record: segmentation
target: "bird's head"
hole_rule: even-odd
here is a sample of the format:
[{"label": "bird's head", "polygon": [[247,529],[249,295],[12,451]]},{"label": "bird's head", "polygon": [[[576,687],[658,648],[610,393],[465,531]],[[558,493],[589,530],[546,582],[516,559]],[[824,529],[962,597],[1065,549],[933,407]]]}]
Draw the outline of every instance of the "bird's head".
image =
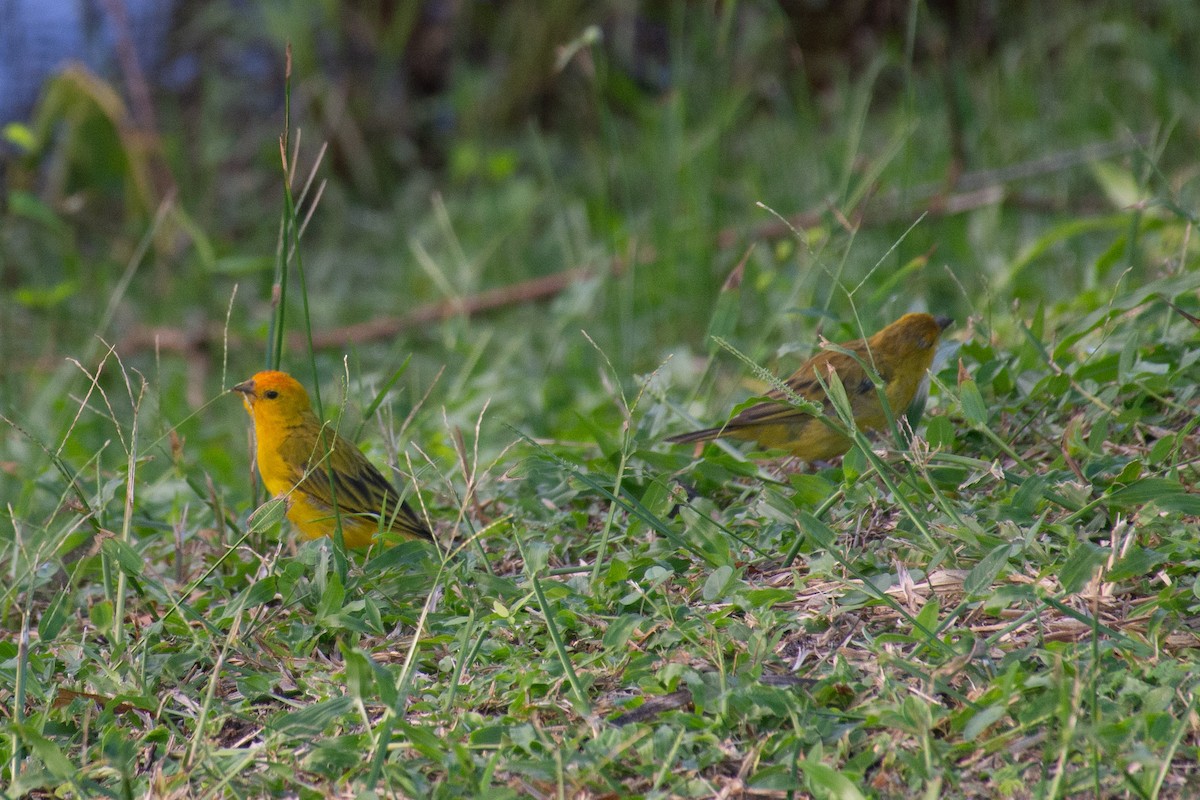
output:
[{"label": "bird's head", "polygon": [[306,391],[300,383],[286,373],[278,371],[264,371],[256,374],[248,380],[233,386],[232,390],[241,393],[246,410],[255,421],[266,420],[294,420],[301,416],[311,413],[310,401]]},{"label": "bird's head", "polygon": [[875,334],[869,341],[871,351],[889,357],[904,359],[908,355],[924,354],[935,349],[941,334],[953,322],[949,317],[941,316],[935,317],[925,313],[908,313]]}]

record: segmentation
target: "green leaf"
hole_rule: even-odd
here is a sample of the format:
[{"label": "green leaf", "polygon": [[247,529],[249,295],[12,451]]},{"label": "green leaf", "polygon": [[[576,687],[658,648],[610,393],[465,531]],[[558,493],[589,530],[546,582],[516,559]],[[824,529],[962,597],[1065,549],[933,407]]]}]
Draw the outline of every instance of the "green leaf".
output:
[{"label": "green leaf", "polygon": [[370,657],[360,649],[349,645],[344,642],[339,642],[339,648],[343,657],[347,689],[352,696],[366,702],[374,700],[374,682],[375,672],[372,667]]},{"label": "green leaf", "polygon": [[472,731],[468,737],[472,747],[492,749],[501,747],[508,732],[509,726],[503,725],[488,725]]},{"label": "green leaf", "polygon": [[1115,208],[1124,209],[1140,203],[1144,198],[1144,192],[1141,183],[1129,169],[1119,166],[1116,161],[1097,160],[1088,164],[1094,178],[1104,194]]},{"label": "green leaf", "polygon": [[707,602],[713,602],[723,597],[733,575],[733,567],[726,565],[722,565],[713,570],[705,581],[702,591],[702,597]]},{"label": "green leaf", "polygon": [[826,395],[830,401],[836,413],[837,418],[848,427],[854,425],[853,409],[843,384],[837,372],[831,372],[826,376],[820,376],[821,380],[825,381]]},{"label": "green leaf", "polygon": [[795,600],[794,592],[773,588],[759,588],[746,590],[739,593],[750,607],[762,609],[769,608],[778,603],[783,603]]},{"label": "green leaf", "polygon": [[624,582],[629,578],[630,570],[628,562],[618,557],[614,557],[610,560],[608,569],[605,576],[605,581],[610,585]]},{"label": "green leaf", "polygon": [[278,580],[277,576],[272,575],[253,582],[244,592],[245,597],[244,604],[246,608],[256,608],[272,601],[278,592]]},{"label": "green leaf", "polygon": [[74,779],[77,775],[76,768],[55,743],[42,735],[30,725],[14,724],[13,728],[17,733],[23,743],[42,763],[54,776],[62,780]]},{"label": "green leaf", "polygon": [[797,508],[806,508],[816,506],[823,502],[836,491],[835,485],[822,476],[815,474],[798,473],[789,476],[788,481],[792,490],[790,494],[791,503]]},{"label": "green leaf", "polygon": [[70,617],[69,610],[72,604],[70,599],[72,595],[68,592],[58,592],[52,598],[46,610],[38,621],[38,632],[40,640],[44,642],[53,641],[59,634]]},{"label": "green leaf", "polygon": [[427,758],[439,763],[446,757],[446,744],[432,728],[422,725],[413,725],[401,722],[398,727],[406,742]]},{"label": "green leaf", "polygon": [[814,540],[817,546],[823,549],[829,549],[835,546],[837,538],[835,533],[819,519],[809,512],[801,511],[799,515],[799,519],[804,532]]},{"label": "green leaf", "polygon": [[27,153],[31,151],[37,146],[37,137],[28,125],[17,122],[10,122],[0,129],[0,137]]},{"label": "green leaf", "polygon": [[256,533],[271,529],[283,521],[286,511],[286,500],[282,498],[273,498],[260,505],[251,515],[249,521],[251,525],[249,532]]},{"label": "green leaf", "polygon": [[608,426],[599,424],[589,415],[575,413],[576,419],[591,435],[603,455],[607,458],[616,458],[622,450],[622,440],[612,435],[612,429]]},{"label": "green leaf", "polygon": [[1146,463],[1151,466],[1156,466],[1160,464],[1168,458],[1173,453],[1179,442],[1179,435],[1169,435],[1155,441],[1146,459]]},{"label": "green leaf", "polygon": [[1044,497],[1049,481],[1042,475],[1033,475],[1026,478],[1012,497],[1011,505],[1025,515],[1031,515],[1036,511],[1037,505]]},{"label": "green leaf", "polygon": [[1161,511],[1178,513],[1188,516],[1200,516],[1200,495],[1189,493],[1182,493],[1156,498],[1148,503]]},{"label": "green leaf", "polygon": [[1007,711],[1006,707],[1002,705],[992,705],[983,708],[969,718],[963,730],[963,738],[967,741],[973,741],[995,723],[1006,715]]},{"label": "green leaf", "polygon": [[794,792],[804,787],[792,765],[783,765],[775,764],[759,770],[749,777],[747,781],[747,786],[766,792]]},{"label": "green leaf", "polygon": [[1072,594],[1081,591],[1107,557],[1107,551],[1089,542],[1080,542],[1059,571],[1059,577],[1065,592]]},{"label": "green leaf", "polygon": [[1119,508],[1128,508],[1143,505],[1152,501],[1161,508],[1164,502],[1171,503],[1170,498],[1175,500],[1178,507],[1170,510],[1181,510],[1185,508],[1200,508],[1200,496],[1188,495],[1182,486],[1175,480],[1164,478],[1147,477],[1136,481],[1111,492],[1105,498],[1106,502]]},{"label": "green leaf", "polygon": [[797,761],[797,766],[803,771],[811,788],[814,793],[839,800],[866,800],[865,796],[860,792],[855,781],[850,780],[846,775],[823,763],[805,759]]},{"label": "green leaf", "polygon": [[1150,572],[1155,567],[1169,560],[1165,554],[1151,549],[1134,546],[1121,558],[1115,564],[1106,577],[1110,581],[1121,581],[1143,576]]},{"label": "green leaf", "polygon": [[69,237],[70,229],[51,207],[44,203],[35,195],[22,191],[14,191],[8,197],[9,213],[38,222],[50,230],[59,233],[64,237]]},{"label": "green leaf", "polygon": [[102,600],[91,605],[88,611],[89,618],[92,624],[97,628],[103,630],[107,630],[111,629],[113,623],[114,613],[113,604],[107,600]]},{"label": "green leaf", "polygon": [[852,447],[845,455],[841,464],[843,478],[847,484],[852,484],[867,471],[869,464],[867,456],[860,447]]},{"label": "green leaf", "polygon": [[266,726],[267,730],[280,736],[310,738],[320,735],[339,718],[351,712],[354,706],[353,700],[348,694],[317,702],[298,710],[279,714],[268,721]]},{"label": "green leaf", "polygon": [[49,287],[20,287],[13,291],[12,296],[20,304],[31,309],[46,310],[59,305],[76,294],[79,288],[78,282],[71,280],[66,280]]},{"label": "green leaf", "polygon": [[914,634],[925,636],[932,634],[937,628],[940,611],[940,603],[935,594],[922,607],[914,619]]},{"label": "green leaf", "polygon": [[337,572],[330,572],[316,612],[318,618],[335,616],[343,609],[345,598],[345,591]]},{"label": "green leaf", "polygon": [[977,597],[985,593],[990,588],[1001,571],[1007,564],[1012,545],[1005,543],[995,547],[978,562],[970,571],[964,580],[963,587],[964,591],[968,597]]},{"label": "green leaf", "polygon": [[988,410],[974,380],[968,379],[961,382],[959,386],[959,397],[964,415],[969,422],[976,426],[986,426],[989,416]]},{"label": "green leaf", "polygon": [[642,506],[651,514],[657,517],[665,517],[669,515],[676,504],[676,500],[669,484],[664,481],[652,481],[646,487],[640,499]]},{"label": "green leaf", "polygon": [[953,448],[957,437],[955,428],[947,417],[939,415],[930,418],[926,424],[925,433],[926,440],[932,448],[947,450]]},{"label": "green leaf", "polygon": [[645,618],[639,614],[624,614],[611,622],[608,626],[602,639],[603,646],[606,650],[623,651],[633,633]]}]

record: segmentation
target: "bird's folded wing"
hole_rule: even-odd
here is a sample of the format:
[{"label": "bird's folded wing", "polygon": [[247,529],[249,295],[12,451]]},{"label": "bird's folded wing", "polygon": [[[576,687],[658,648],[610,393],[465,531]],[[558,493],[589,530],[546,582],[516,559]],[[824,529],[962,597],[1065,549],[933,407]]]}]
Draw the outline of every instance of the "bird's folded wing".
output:
[{"label": "bird's folded wing", "polygon": [[324,457],[321,443],[296,441],[284,444],[297,450],[288,461],[299,466],[295,468],[296,489],[302,492],[312,500],[333,508],[335,498],[337,507],[347,514],[379,514],[385,507],[390,512],[400,504],[400,499],[392,486],[361,453],[343,440],[336,439],[328,458]]},{"label": "bird's folded wing", "polygon": [[793,396],[822,405],[825,411],[829,412],[829,402],[822,387],[815,379],[809,377],[804,379],[791,378],[788,383],[792,395],[778,390],[771,390],[766,396],[771,400],[748,407],[728,421],[727,426],[735,426],[765,424],[781,421],[794,420],[799,416],[810,416],[789,403]]}]

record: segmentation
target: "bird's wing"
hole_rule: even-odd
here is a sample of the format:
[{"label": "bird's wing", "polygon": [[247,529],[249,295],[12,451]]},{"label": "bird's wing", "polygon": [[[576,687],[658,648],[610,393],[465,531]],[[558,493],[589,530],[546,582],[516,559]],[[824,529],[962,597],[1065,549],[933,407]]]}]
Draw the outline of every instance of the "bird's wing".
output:
[{"label": "bird's wing", "polygon": [[[383,510],[390,514],[400,505],[401,501],[395,489],[370,461],[356,447],[327,429],[324,434],[288,437],[281,447],[281,454],[293,468],[296,488],[313,500],[333,508],[336,494],[336,504],[343,512],[353,514],[378,514]],[[325,443],[318,438],[322,436],[332,441],[332,451],[325,459]],[[333,476],[331,487],[330,472]]]},{"label": "bird's wing", "polygon": [[[837,373],[850,399],[853,408],[857,408],[859,398],[865,395],[874,396],[874,385],[858,360],[866,355],[864,348],[857,342],[850,349],[854,355],[832,350],[826,350],[810,359],[786,381],[792,394],[822,406],[823,413],[827,415],[834,413],[823,384],[828,386],[830,368]],[[793,420],[800,416],[808,416],[790,404],[787,393],[773,389],[767,395],[769,400],[746,409],[729,421],[727,427],[737,427]]]},{"label": "bird's wing", "polygon": [[432,539],[431,532],[380,471],[353,445],[328,429],[298,429],[281,442],[279,455],[291,467],[295,490],[304,494],[309,501],[361,519],[382,520],[382,527],[421,539]]}]

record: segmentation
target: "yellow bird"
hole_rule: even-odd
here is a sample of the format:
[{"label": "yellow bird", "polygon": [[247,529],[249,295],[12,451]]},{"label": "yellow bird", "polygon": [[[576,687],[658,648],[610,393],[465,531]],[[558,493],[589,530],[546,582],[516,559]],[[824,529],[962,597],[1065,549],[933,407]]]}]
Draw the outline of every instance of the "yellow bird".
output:
[{"label": "yellow bird", "polygon": [[[931,365],[940,334],[952,321],[946,317],[936,317],[923,313],[908,313],[870,337],[840,344],[837,348],[822,351],[805,362],[786,382],[795,395],[823,406],[825,416],[836,416],[821,384],[828,385],[831,371],[836,373],[846,391],[857,427],[862,430],[874,430],[886,427],[887,417],[878,392],[864,365],[869,366],[883,381],[888,407],[896,414],[904,412],[912,402]],[[786,450],[806,461],[826,460],[845,453],[851,447],[851,440],[828,424],[787,404],[784,392],[772,391],[766,396],[772,399],[744,410],[720,426],[669,437],[666,441],[674,443],[700,442],[725,437],[758,442],[760,447]]]},{"label": "yellow bird", "polygon": [[432,533],[377,468],[354,446],[316,418],[304,387],[287,373],[266,370],[233,387],[233,391],[242,393],[246,410],[254,422],[258,469],[267,491],[286,500],[287,517],[307,540],[334,534],[339,518],[346,547],[367,547],[381,531],[396,532],[408,538],[432,540]]}]

